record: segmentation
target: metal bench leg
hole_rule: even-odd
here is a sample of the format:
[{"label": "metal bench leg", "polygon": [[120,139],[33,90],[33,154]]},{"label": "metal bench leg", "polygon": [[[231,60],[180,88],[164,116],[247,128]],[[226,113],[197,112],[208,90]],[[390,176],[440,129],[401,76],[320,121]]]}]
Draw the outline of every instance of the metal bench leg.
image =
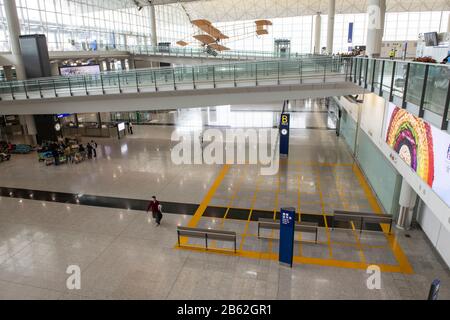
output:
[{"label": "metal bench leg", "polygon": [[177,231],[178,245],[180,248],[181,246],[180,237],[180,233],[178,232]]},{"label": "metal bench leg", "polygon": [[260,239],[260,226],[258,222],[258,229],[257,236],[258,234],[258,239]]},{"label": "metal bench leg", "polygon": [[315,242],[317,245],[318,241],[318,230],[316,227],[316,233]]},{"label": "metal bench leg", "polygon": [[206,250],[208,250],[208,239],[207,235],[205,236]]},{"label": "metal bench leg", "polygon": [[236,255],[237,252],[237,242],[235,237],[234,244],[234,249]]}]

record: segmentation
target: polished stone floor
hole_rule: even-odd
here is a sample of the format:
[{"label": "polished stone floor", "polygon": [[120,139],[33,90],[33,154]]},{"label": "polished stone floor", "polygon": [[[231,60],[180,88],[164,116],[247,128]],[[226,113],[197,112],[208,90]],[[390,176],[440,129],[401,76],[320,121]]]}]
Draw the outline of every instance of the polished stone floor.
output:
[{"label": "polished stone floor", "polygon": [[[426,299],[431,281],[437,277],[442,281],[440,299],[450,299],[450,273],[420,230],[408,231],[409,238],[397,230],[392,238],[382,233],[364,232],[360,237],[353,230],[320,230],[318,245],[312,243],[308,235],[297,240],[295,248],[297,259],[292,270],[279,265],[275,259],[262,257],[261,253],[276,252],[277,240],[258,240],[255,236],[257,223],[227,216],[220,218],[166,213],[161,227],[155,227],[150,217],[143,211],[139,211],[6,197],[0,197],[0,299]],[[146,200],[154,194],[166,201],[248,210],[249,217],[256,211],[275,211],[281,206],[295,206],[301,212],[325,216],[337,207],[350,210],[373,210],[373,198],[362,191],[360,178],[344,142],[335,135],[324,106],[316,101],[299,102],[292,109],[297,129],[292,129],[290,158],[276,177],[261,177],[256,166],[232,164],[222,177],[217,189],[210,194],[212,186],[223,173],[224,166],[189,165],[175,166],[170,159],[170,136],[173,130],[199,130],[204,125],[221,126],[204,120],[217,110],[191,110],[169,118],[167,125],[135,127],[136,134],[119,141],[115,139],[99,139],[99,158],[76,165],[46,166],[38,162],[36,154],[14,156],[12,162],[0,164],[0,187],[7,187]],[[199,226],[235,230],[239,235],[239,255],[198,250],[177,248],[176,226],[191,224],[194,218]],[[281,104],[258,106],[258,111],[250,112],[248,106],[227,107],[230,121],[222,125],[234,127],[271,127],[276,123]],[[395,265],[400,263],[390,243],[394,238],[396,247],[400,248],[413,272],[404,272],[401,268],[393,272],[381,272],[381,290],[368,290],[366,283],[369,276],[361,263]],[[81,290],[70,290],[66,288],[67,269],[71,264],[81,267]],[[243,122],[233,115],[234,111],[268,118],[263,123]],[[276,233],[267,232],[266,237],[276,237]],[[212,245],[218,248],[224,247],[218,242]]]}]

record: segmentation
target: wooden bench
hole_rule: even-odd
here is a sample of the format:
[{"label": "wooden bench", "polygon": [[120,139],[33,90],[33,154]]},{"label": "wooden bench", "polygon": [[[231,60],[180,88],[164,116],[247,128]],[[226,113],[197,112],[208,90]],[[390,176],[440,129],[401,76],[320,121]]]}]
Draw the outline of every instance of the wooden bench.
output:
[{"label": "wooden bench", "polygon": [[360,221],[360,233],[362,233],[363,229],[365,223],[385,223],[389,224],[389,234],[391,234],[392,228],[393,219],[391,215],[362,212],[355,212],[339,210],[335,210],[333,215],[332,226],[333,231],[335,227],[335,221]]},{"label": "wooden bench", "polygon": [[234,242],[234,252],[237,253],[237,248],[236,233],[229,231],[216,230],[196,228],[182,227],[177,227],[178,242],[178,246],[181,247],[181,242],[180,238],[184,236],[186,237],[199,238],[205,239],[205,246],[208,251],[208,240],[215,240],[229,242]]},{"label": "wooden bench", "polygon": [[[305,222],[296,222],[295,225],[295,231],[298,232],[310,233],[315,234],[315,243],[319,242],[318,241],[318,225],[317,223]],[[280,228],[280,220],[277,220],[260,218],[258,221],[258,240],[260,237],[260,230],[262,229],[279,230]]]}]

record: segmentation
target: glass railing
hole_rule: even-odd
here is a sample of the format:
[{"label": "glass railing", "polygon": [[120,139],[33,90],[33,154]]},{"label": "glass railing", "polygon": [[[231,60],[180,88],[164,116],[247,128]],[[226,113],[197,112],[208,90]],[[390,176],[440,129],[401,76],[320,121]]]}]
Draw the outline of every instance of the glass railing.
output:
[{"label": "glass railing", "polygon": [[354,82],[382,96],[388,97],[390,101],[400,101],[402,106],[406,107],[408,103],[419,107],[419,116],[423,117],[425,111],[429,111],[442,117],[442,129],[446,130],[450,119],[449,109],[450,91],[450,65],[424,63],[400,60],[372,59],[361,57],[355,57],[351,63],[352,69],[350,73]]},{"label": "glass railing", "polygon": [[[182,57],[203,58],[212,58],[228,60],[235,60],[274,59],[292,59],[313,56],[313,54],[305,54],[295,53],[283,54],[270,51],[233,50],[218,52],[213,50],[208,52],[205,48],[197,47],[171,47],[159,46],[157,47],[142,45],[127,46],[123,45],[117,45],[114,47],[103,47],[96,50],[99,51],[126,51],[138,55],[161,55]],[[315,55],[319,57],[324,55]]]},{"label": "glass railing", "polygon": [[227,63],[217,64],[145,69],[139,69],[127,71],[105,72],[95,75],[85,75],[66,77],[41,78],[33,80],[0,82],[0,99],[5,100],[18,100],[93,95],[148,92],[210,88],[283,84],[319,83],[350,80],[350,59],[328,56],[330,57],[312,57],[300,59]]}]

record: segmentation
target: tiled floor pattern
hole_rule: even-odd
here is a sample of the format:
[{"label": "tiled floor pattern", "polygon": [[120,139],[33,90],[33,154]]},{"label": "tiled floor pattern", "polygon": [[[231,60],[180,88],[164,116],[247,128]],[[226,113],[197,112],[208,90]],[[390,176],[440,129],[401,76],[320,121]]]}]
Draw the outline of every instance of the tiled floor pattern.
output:
[{"label": "tiled floor pattern", "polygon": [[[350,163],[335,164],[331,163],[312,163],[286,160],[281,162],[279,174],[275,176],[258,176],[258,166],[224,166],[225,174],[216,181],[216,186],[206,198],[206,205],[215,206],[216,213],[209,214],[207,209],[198,211],[190,226],[194,227],[233,231],[238,234],[238,255],[253,258],[278,259],[278,231],[268,230],[261,230],[261,238],[257,238],[257,215],[272,213],[269,217],[276,218],[281,207],[294,207],[298,213],[299,222],[304,217],[319,216],[323,219],[316,244],[313,234],[296,233],[294,262],[301,263],[325,265],[353,268],[365,269],[370,265],[377,265],[384,271],[392,272],[411,273],[412,269],[398,244],[394,235],[388,234],[388,226],[382,225],[383,232],[360,231],[356,222],[351,222],[348,229],[337,228],[332,230],[329,222],[331,214],[337,209],[352,211],[381,213],[381,210],[357,166]],[[216,252],[232,250],[234,244],[212,241],[209,248]],[[197,249],[203,245],[202,240],[190,239],[183,244]]]}]

